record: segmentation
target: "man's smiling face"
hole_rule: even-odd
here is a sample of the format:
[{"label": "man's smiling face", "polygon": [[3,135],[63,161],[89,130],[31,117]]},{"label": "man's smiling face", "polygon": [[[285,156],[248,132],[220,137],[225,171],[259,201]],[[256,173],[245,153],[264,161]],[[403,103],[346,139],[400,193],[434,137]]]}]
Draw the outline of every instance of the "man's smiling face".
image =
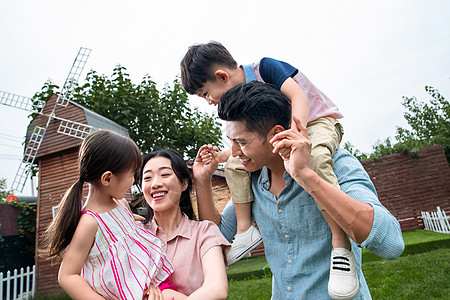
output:
[{"label": "man's smiling face", "polygon": [[275,155],[272,151],[273,147],[268,141],[267,136],[264,141],[257,132],[251,132],[246,130],[245,122],[240,121],[231,121],[226,123],[226,129],[227,135],[232,144],[231,148],[232,152],[232,156],[239,158],[239,159],[247,172],[252,172],[260,169],[273,159]]}]

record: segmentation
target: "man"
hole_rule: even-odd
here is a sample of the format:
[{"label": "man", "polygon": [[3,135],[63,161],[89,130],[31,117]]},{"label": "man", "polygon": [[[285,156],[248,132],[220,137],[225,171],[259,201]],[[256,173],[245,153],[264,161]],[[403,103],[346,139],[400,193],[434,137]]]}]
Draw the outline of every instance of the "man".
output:
[{"label": "man", "polygon": [[[310,169],[308,164],[311,144],[307,137],[306,129],[297,116],[293,116],[296,127],[287,130],[291,119],[289,102],[275,87],[263,83],[252,82],[239,85],[225,93],[220,100],[218,109],[219,117],[227,121],[227,134],[232,143],[232,155],[238,157],[250,176],[255,200],[252,207],[252,214],[257,223],[264,241],[266,258],[273,274],[272,289],[272,299],[328,299],[327,284],[330,270],[331,232],[315,203],[314,198],[342,228],[352,240],[353,257],[342,257],[331,269],[344,279],[355,271],[359,275],[358,299],[370,299],[370,293],[361,270],[361,248],[367,249],[386,259],[394,259],[403,252],[404,246],[399,223],[380,203],[370,178],[356,158],[343,149],[338,149],[333,158],[335,171],[341,190],[326,182]],[[234,235],[233,212],[228,206],[220,216],[212,200],[211,176],[217,165],[214,159],[209,163],[199,155],[194,163],[194,176],[196,185],[200,218],[212,220],[217,223],[226,238]],[[356,270],[347,267],[353,258],[356,263]]]}]

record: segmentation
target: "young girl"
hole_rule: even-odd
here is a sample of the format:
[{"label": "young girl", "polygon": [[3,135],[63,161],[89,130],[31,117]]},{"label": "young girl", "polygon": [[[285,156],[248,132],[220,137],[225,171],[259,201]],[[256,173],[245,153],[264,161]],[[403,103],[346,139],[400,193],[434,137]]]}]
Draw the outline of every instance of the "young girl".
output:
[{"label": "young girl", "polygon": [[[139,149],[131,139],[107,130],[100,130],[91,134],[83,141],[79,153],[79,179],[68,189],[59,206],[57,215],[47,230],[48,255],[52,257],[64,253],[58,276],[59,283],[69,296],[74,299],[142,299],[147,293],[158,300],[162,294],[153,287],[160,286],[164,295],[175,295],[174,288],[170,283],[170,275],[173,271],[173,266],[162,249],[160,240],[150,232],[137,226],[125,200],[121,200],[134,182],[134,176],[141,166],[142,160]],[[83,182],[89,183],[89,191],[86,201],[82,203]]]}]

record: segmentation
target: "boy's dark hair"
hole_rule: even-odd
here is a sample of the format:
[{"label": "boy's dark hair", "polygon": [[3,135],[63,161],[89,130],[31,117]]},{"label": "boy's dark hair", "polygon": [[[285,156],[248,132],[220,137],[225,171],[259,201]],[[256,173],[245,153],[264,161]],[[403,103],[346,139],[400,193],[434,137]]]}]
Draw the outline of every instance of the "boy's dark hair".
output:
[{"label": "boy's dark hair", "polygon": [[246,130],[250,132],[257,132],[262,140],[265,140],[267,134],[271,128],[276,125],[281,125],[285,129],[290,128],[291,116],[291,106],[290,102],[274,85],[255,81],[251,81],[253,82],[240,84],[230,89],[222,95],[221,99],[218,105],[218,115],[222,120],[231,121],[240,121],[245,122]]},{"label": "boy's dark hair", "polygon": [[182,85],[186,92],[194,95],[201,88],[206,81],[215,79],[214,72],[216,68],[220,67],[237,68],[237,63],[226,48],[218,42],[212,41],[205,44],[195,44],[190,46],[180,64],[181,70],[181,79]]},{"label": "boy's dark hair", "polygon": [[[179,205],[182,212],[187,215],[190,220],[196,220],[190,196],[192,187],[192,181],[191,174],[187,165],[187,164],[179,152],[169,149],[162,149],[144,155],[143,162],[140,174],[140,183],[142,187],[142,177],[144,168],[147,162],[156,157],[164,157],[170,160],[172,169],[181,183],[187,182],[187,188],[181,193]],[[144,202],[143,200],[142,205],[146,211],[145,216],[146,219],[144,223],[146,223],[152,219],[154,214],[152,209],[145,200]]]}]

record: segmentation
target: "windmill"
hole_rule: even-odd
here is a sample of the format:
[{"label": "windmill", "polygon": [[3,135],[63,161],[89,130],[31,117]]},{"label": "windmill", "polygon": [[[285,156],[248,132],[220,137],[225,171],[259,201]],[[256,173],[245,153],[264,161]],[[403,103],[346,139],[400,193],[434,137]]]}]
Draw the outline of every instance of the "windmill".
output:
[{"label": "windmill", "polygon": [[74,86],[77,82],[90,54],[91,49],[81,47],[72,66],[66,79],[60,94],[59,94],[51,112],[46,114],[43,112],[46,102],[2,91],[0,91],[0,104],[6,105],[12,107],[39,114],[47,117],[47,123],[43,126],[35,126],[24,151],[24,155],[14,178],[11,188],[16,191],[22,192],[27,179],[29,176],[37,154],[41,145],[43,139],[51,121],[56,120],[60,121],[57,132],[77,138],[82,139],[95,128],[92,126],[56,116],[55,112],[58,106],[67,107],[70,102],[69,96]]}]

